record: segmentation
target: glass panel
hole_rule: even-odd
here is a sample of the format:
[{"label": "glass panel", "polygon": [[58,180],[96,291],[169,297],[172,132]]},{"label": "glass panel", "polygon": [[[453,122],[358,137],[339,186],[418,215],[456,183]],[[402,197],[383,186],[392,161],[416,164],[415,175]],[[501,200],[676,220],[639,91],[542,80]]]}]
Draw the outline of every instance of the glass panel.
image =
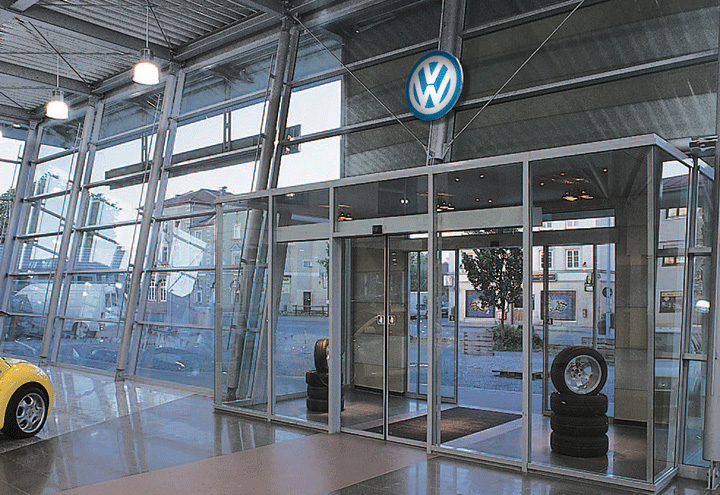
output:
[{"label": "glass panel", "polygon": [[125,143],[96,150],[94,161],[92,167],[91,182],[101,181],[115,177],[127,166],[139,164],[143,161],[142,150],[142,139],[136,139]]},{"label": "glass panel", "polygon": [[[490,105],[458,138],[453,147],[453,160],[458,160],[596,141],[652,133],[671,139],[692,135],[712,135],[715,131],[714,116],[702,112],[680,125],[666,115],[683,115],[690,107],[715,108],[717,77],[717,63],[709,63],[688,68],[682,68],[538,96]],[[477,112],[478,108],[457,113],[455,128],[457,133]]]},{"label": "glass panel", "polygon": [[137,233],[138,225],[127,226],[96,230],[80,233],[79,247],[75,262],[75,270],[85,270],[128,269],[130,258],[134,253],[136,247],[135,240]]},{"label": "glass panel", "polygon": [[[233,407],[250,408],[261,411],[267,411],[267,328],[264,317],[265,305],[267,242],[266,223],[267,201],[263,199],[250,202],[232,202],[224,205],[222,236],[216,240],[221,243],[223,266],[233,267],[234,262],[239,262],[237,268],[224,271],[222,283],[217,285],[222,288],[222,328],[215,328],[218,333],[217,345],[222,345],[223,360],[222,364],[223,380],[220,397],[215,397],[216,401]],[[238,225],[246,222],[248,227],[240,227],[246,234],[243,239],[235,239],[233,235]]]},{"label": "glass panel", "polygon": [[[212,267],[215,263],[215,214],[210,212],[207,216],[195,217],[160,222],[160,236],[156,253],[155,266],[166,268]],[[181,286],[189,283],[188,274],[180,274]]]},{"label": "glass panel", "polygon": [[112,136],[155,123],[159,119],[164,91],[164,83],[146,93],[112,102],[106,105],[102,117],[100,133],[100,139]]},{"label": "glass panel", "polygon": [[42,163],[36,165],[34,185],[32,195],[37,195],[65,191],[69,190],[70,186],[71,171],[74,169],[76,154],[72,154]]},{"label": "glass panel", "polygon": [[655,443],[654,473],[656,477],[675,464],[678,411],[678,402],[681,348],[681,335],[683,324],[683,296],[685,265],[684,257],[687,222],[689,168],[658,151],[657,171],[659,175],[656,219],[658,223],[657,258],[655,337],[654,429]]},{"label": "glass panel", "polygon": [[289,193],[275,198],[276,210],[278,214],[278,227],[308,224],[328,223],[329,209],[329,198],[327,189],[294,193]]},{"label": "glass panel", "polygon": [[42,126],[41,142],[39,152],[39,159],[79,145],[80,133],[84,119],[84,114],[77,118],[69,120],[51,120]]},{"label": "glass panel", "polygon": [[110,186],[93,187],[89,193],[89,201],[84,226],[107,225],[120,222],[141,220],[141,209],[144,203],[146,188],[145,184],[126,185],[115,184]]},{"label": "glass panel", "polygon": [[[343,385],[345,405],[345,409],[341,414],[341,426],[363,429],[371,428],[374,433],[384,434],[383,416],[384,418],[383,393],[384,372],[383,360],[385,304],[384,294],[385,264],[385,237],[354,239],[346,242],[345,263],[351,269],[342,271],[351,278],[344,283],[351,292],[346,297],[346,323],[343,329],[344,350],[342,356]],[[398,384],[397,378],[393,385],[396,392],[401,392],[404,387],[404,380]]]},{"label": "glass panel", "polygon": [[[611,0],[579,9],[517,75],[503,91],[514,91],[533,86],[640,64],[717,48],[717,38],[709,33],[717,31],[717,16],[712,16],[717,5],[711,0],[702,0],[688,4],[680,4],[671,0],[639,0],[629,3],[623,0]],[[566,11],[555,16],[524,23],[516,23],[505,29],[496,29],[487,34],[470,39],[463,43],[462,57],[465,75],[464,97],[469,99],[494,94],[526,59],[567,15]],[[711,19],[711,31],[699,32],[696,26]],[[491,16],[497,7],[491,7],[485,3],[482,8]],[[516,4],[519,2],[503,2],[503,4]]]},{"label": "glass panel", "polygon": [[710,315],[712,288],[712,280],[711,276],[712,272],[710,258],[703,256],[693,257],[693,280],[691,322],[690,335],[687,352],[692,353],[703,354],[707,353],[707,342],[710,330],[712,326]]},{"label": "glass panel", "polygon": [[713,238],[714,233],[713,220],[714,209],[712,196],[713,194],[713,181],[701,173],[698,174],[697,195],[697,204],[695,242],[695,247],[711,247],[714,241]]},{"label": "glass panel", "polygon": [[238,57],[201,68],[186,75],[183,91],[181,109],[181,114],[183,114],[218,103],[266,89],[268,82],[271,60],[276,52],[275,47],[269,46],[260,53],[255,53]]},{"label": "glass panel", "polygon": [[122,318],[124,314],[127,295],[126,288],[128,273],[104,274],[93,274],[73,275],[70,287],[64,286],[61,297],[67,297],[66,306],[60,305],[59,312],[62,322],[58,360],[65,363],[111,371],[115,370],[122,332]]},{"label": "glass panel", "polygon": [[705,406],[706,384],[705,385],[706,371],[706,363],[697,361],[688,361],[688,396],[686,409],[685,430],[685,441],[684,458],[683,463],[686,464],[704,467],[709,467],[709,462],[703,459],[703,433]]},{"label": "glass panel", "polygon": [[213,343],[213,332],[209,329],[186,328],[177,326],[149,325],[143,325],[136,375],[210,389],[213,383],[214,368]]},{"label": "glass panel", "polygon": [[26,234],[61,232],[64,227],[69,195],[60,196],[27,202],[27,215]]},{"label": "glass panel", "polygon": [[8,318],[4,318],[3,331],[2,339],[0,339],[0,351],[3,356],[24,358],[31,360],[37,360],[40,355],[40,350],[42,343],[42,333],[45,327],[46,321],[46,317],[15,316]]},{"label": "glass panel", "polygon": [[[9,305],[9,312],[13,313],[17,313],[41,315],[46,313],[49,298],[52,288],[52,279],[47,276],[15,276],[10,278],[11,284],[11,293]],[[40,338],[42,335],[42,331],[40,331]]]},{"label": "glass panel", "polygon": [[287,187],[340,178],[341,166],[341,152],[343,140],[340,136],[331,138],[308,142],[300,144],[296,153],[288,153],[283,155],[278,180],[278,187]]},{"label": "glass panel", "polygon": [[[634,148],[531,162],[533,207],[541,211],[543,216],[534,218],[533,241],[533,328],[539,348],[532,356],[532,370],[538,372],[538,380],[533,380],[531,462],[616,477],[646,481],[648,464],[647,432],[649,383],[648,340],[648,286],[654,273],[647,265],[654,258],[648,254],[648,193],[650,148]],[[575,443],[562,418],[551,427],[551,415],[568,416],[562,405],[572,401],[577,383],[567,379],[564,372],[570,363],[573,344],[585,347],[583,352],[606,366],[588,371],[589,384],[598,379],[602,386],[594,404],[612,419],[605,434],[602,414],[595,435]]]},{"label": "glass panel", "polygon": [[265,109],[265,102],[260,102],[235,109],[231,111],[231,139],[234,140],[250,136],[256,136],[260,134],[263,122],[262,121]]},{"label": "glass panel", "polygon": [[[193,205],[193,211],[200,209],[214,209],[214,198],[224,194],[237,194],[250,192],[255,172],[253,163],[242,163],[199,171],[175,171],[168,180],[166,193],[165,208],[172,206],[177,202],[186,205]],[[256,156],[253,151],[252,157]]]},{"label": "glass panel", "polygon": [[175,139],[173,151],[173,155],[184,152],[197,149],[202,148],[223,142],[224,128],[224,114],[209,117],[197,121],[178,126]]},{"label": "glass panel", "polygon": [[421,214],[427,212],[427,176],[418,176],[408,178],[398,179],[340,187],[336,190],[337,214],[338,221],[345,221],[374,218]]},{"label": "glass panel", "polygon": [[[300,135],[305,135],[341,127],[341,108],[342,84],[340,80],[331,80],[322,84],[305,88],[297,88],[293,90],[290,102],[287,125],[289,127],[300,124]],[[322,108],[322,112],[318,112],[317,108]]]},{"label": "glass panel", "polygon": [[53,270],[57,265],[57,260],[56,256],[60,243],[60,236],[48,236],[21,240],[19,246],[18,271],[24,272],[49,271]]},{"label": "glass panel", "polygon": [[[277,326],[275,332],[275,414],[327,424],[328,416],[322,410],[327,410],[327,369],[317,369],[316,361],[317,343],[329,337],[329,321],[328,317],[329,303],[328,285],[329,249],[328,241],[277,243],[276,252],[277,273],[282,273],[282,280],[278,279],[275,283],[280,293]],[[318,381],[312,384],[306,383],[306,372],[313,373]]]},{"label": "glass panel", "polygon": [[144,321],[178,324],[212,328],[214,324],[214,273],[207,271],[173,271],[171,272],[152,272],[147,274],[150,278]]}]

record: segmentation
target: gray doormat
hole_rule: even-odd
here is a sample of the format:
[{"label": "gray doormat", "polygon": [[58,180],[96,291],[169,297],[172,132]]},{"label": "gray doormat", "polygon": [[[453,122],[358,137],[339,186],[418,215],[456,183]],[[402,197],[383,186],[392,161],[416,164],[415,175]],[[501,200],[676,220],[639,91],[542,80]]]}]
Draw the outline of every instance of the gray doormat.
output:
[{"label": "gray doormat", "polygon": [[[441,411],[441,444],[481,431],[521,418],[519,414],[508,413],[463,407],[456,407]],[[426,441],[427,421],[427,415],[423,415],[412,418],[389,423],[388,434],[392,436],[420,441]],[[376,433],[382,433],[382,425],[365,430]]]}]

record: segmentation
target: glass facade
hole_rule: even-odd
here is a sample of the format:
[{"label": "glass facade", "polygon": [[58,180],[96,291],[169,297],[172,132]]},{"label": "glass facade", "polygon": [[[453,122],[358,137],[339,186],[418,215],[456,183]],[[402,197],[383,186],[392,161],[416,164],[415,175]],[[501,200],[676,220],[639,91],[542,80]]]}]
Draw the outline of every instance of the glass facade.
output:
[{"label": "glass facade", "polygon": [[[498,2],[467,1],[463,13],[438,0],[417,0],[343,11],[326,4],[308,32],[292,25],[290,37],[299,45],[277,46],[281,36],[189,64],[163,85],[142,92],[118,93],[87,109],[95,119],[43,123],[37,148],[27,152],[27,175],[18,173],[0,192],[4,229],[14,224],[2,255],[2,352],[211,389],[220,408],[402,441],[509,465],[608,478],[618,483],[655,483],[679,466],[702,466],[703,407],[715,285],[714,245],[717,210],[712,157],[686,157],[662,140],[714,135],[718,79],[716,2],[655,0],[588,2],[568,17],[574,5],[553,0]],[[573,345],[595,348],[606,364],[610,455],[585,462],[552,452],[553,359]],[[455,111],[432,123],[413,118],[404,98],[407,75],[421,54],[437,48],[461,54],[466,84]],[[505,288],[492,298],[483,284],[483,272],[492,269]],[[566,22],[500,92],[493,95],[567,16]],[[13,189],[23,192],[23,201],[13,210]],[[273,73],[285,61],[294,71]],[[6,157],[18,163],[23,149]]]}]

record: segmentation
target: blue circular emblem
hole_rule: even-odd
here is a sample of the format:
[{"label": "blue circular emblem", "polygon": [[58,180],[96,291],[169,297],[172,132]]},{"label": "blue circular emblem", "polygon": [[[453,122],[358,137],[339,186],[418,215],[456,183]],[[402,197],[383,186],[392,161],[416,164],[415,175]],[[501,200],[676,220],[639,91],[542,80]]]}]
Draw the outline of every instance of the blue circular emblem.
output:
[{"label": "blue circular emblem", "polygon": [[463,82],[463,72],[459,60],[449,52],[439,50],[430,52],[422,56],[414,65],[407,80],[406,87],[406,99],[411,111],[419,118],[426,121],[438,119],[450,111],[457,101],[461,93]]}]

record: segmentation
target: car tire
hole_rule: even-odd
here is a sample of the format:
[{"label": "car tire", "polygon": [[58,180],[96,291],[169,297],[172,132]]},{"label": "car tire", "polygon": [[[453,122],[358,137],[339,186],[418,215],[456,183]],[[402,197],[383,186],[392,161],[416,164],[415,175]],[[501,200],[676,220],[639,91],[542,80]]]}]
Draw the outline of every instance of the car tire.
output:
[{"label": "car tire", "polygon": [[329,391],[327,387],[321,387],[307,386],[307,397],[311,399],[319,400],[323,400],[327,401],[329,396]]},{"label": "car tire", "polygon": [[[328,400],[318,399],[314,399],[307,397],[306,404],[308,411],[313,412],[324,413],[328,413]],[[341,410],[344,410],[344,399],[341,399]]]},{"label": "car tire", "polygon": [[322,387],[327,388],[329,382],[328,373],[319,373],[316,371],[312,370],[307,372],[306,373],[306,384],[313,387]]},{"label": "car tire", "polygon": [[602,394],[587,396],[581,396],[569,394],[561,394],[557,392],[552,392],[550,399],[550,407],[553,412],[559,415],[574,417],[596,417],[606,415],[608,408],[608,399],[606,395]]},{"label": "car tire", "polygon": [[44,426],[48,415],[49,403],[47,393],[42,387],[35,385],[30,385],[19,388],[13,395],[8,403],[5,413],[5,420],[2,432],[9,437],[17,439],[26,438],[36,435]]},{"label": "car tire", "polygon": [[575,345],[567,347],[559,352],[553,361],[550,372],[551,380],[557,391],[563,394],[569,394],[585,396],[596,395],[601,391],[607,381],[607,365],[605,360],[597,350],[586,346]]},{"label": "car tire", "polygon": [[580,417],[566,416],[553,413],[551,416],[551,427],[552,431],[560,435],[578,437],[598,437],[606,434],[608,430],[608,420],[606,415],[591,417]]},{"label": "car tire", "polygon": [[325,338],[316,341],[314,351],[314,360],[316,371],[319,373],[328,373],[328,353],[329,339]]},{"label": "car tire", "polygon": [[558,454],[574,457],[590,458],[603,456],[607,454],[609,445],[609,441],[607,435],[592,437],[577,437],[562,435],[552,431],[550,441],[552,451]]}]

